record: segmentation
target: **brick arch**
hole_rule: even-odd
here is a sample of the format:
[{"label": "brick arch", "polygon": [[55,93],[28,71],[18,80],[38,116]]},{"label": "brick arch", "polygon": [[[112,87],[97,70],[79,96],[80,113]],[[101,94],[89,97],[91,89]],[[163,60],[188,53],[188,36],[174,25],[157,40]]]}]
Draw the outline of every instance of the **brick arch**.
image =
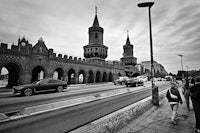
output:
[{"label": "brick arch", "polygon": [[107,82],[108,78],[107,80],[107,73],[105,72],[103,72],[103,75],[102,82]]},{"label": "brick arch", "polygon": [[[53,73],[53,77],[61,80],[64,80],[64,69],[62,67],[59,67],[55,68]],[[56,76],[57,76],[57,77],[56,78]]]},{"label": "brick arch", "polygon": [[102,75],[100,71],[98,71],[100,70],[96,71],[95,80],[96,83],[98,83],[102,81],[101,79],[101,75]]},{"label": "brick arch", "polygon": [[[45,78],[47,75],[47,73],[45,67],[41,65],[37,65],[37,66],[32,67],[31,72],[31,82],[33,82],[37,80]],[[43,77],[38,77],[39,73],[43,72],[41,73],[43,73],[43,75],[39,75]]]},{"label": "brick arch", "polygon": [[[80,69],[78,72],[78,83],[86,83],[86,73],[84,69]],[[79,81],[82,79],[81,78],[83,78],[82,81],[83,82]]]},{"label": "brick arch", "polygon": [[90,83],[94,83],[94,74],[93,70],[89,70],[88,73],[88,81],[86,82]]},{"label": "brick arch", "polygon": [[108,81],[111,82],[113,81],[113,74],[110,72],[109,71],[109,76]]},{"label": "brick arch", "polygon": [[76,72],[74,68],[70,68],[70,70],[69,68],[67,74],[68,78],[68,82],[67,80],[68,84],[75,84],[76,82]]},{"label": "brick arch", "polygon": [[5,67],[8,71],[8,82],[7,87],[10,88],[17,85],[21,84],[20,78],[20,74],[25,73],[24,70],[24,69],[21,64],[17,63],[19,62],[11,61],[13,62],[6,62],[0,65],[2,66],[0,67],[2,70],[2,67]]}]

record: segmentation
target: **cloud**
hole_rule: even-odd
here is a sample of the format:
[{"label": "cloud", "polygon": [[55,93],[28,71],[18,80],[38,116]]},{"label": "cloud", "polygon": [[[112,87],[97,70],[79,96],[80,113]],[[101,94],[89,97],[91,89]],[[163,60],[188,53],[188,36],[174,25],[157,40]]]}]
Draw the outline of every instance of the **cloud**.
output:
[{"label": "cloud", "polygon": [[[134,56],[138,58],[138,62],[146,60],[150,60],[149,29],[148,16],[148,8],[140,8],[136,5],[142,1],[138,0],[128,0],[124,1],[120,0],[111,0],[107,1],[99,0],[59,0],[55,1],[51,0],[36,0],[32,1],[22,0],[2,0],[0,3],[0,40],[12,42],[17,42],[18,37],[26,36],[33,45],[37,43],[38,38],[42,36],[48,48],[53,48],[54,51],[73,56],[83,57],[83,46],[88,45],[88,29],[93,23],[95,12],[94,7],[98,6],[98,17],[100,25],[104,30],[104,45],[108,46],[108,60],[118,60],[122,57],[123,51],[123,46],[126,42],[127,30],[129,30],[129,35],[131,43],[134,45]],[[184,54],[184,63],[190,67],[194,66],[199,68],[200,64],[199,58],[200,42],[200,24],[199,26],[200,16],[199,14],[200,10],[200,0],[189,1],[191,0],[170,0],[166,1],[154,0],[155,4],[151,9],[153,42],[154,58],[157,62],[161,63],[170,72],[176,73],[180,67],[178,54]]]}]

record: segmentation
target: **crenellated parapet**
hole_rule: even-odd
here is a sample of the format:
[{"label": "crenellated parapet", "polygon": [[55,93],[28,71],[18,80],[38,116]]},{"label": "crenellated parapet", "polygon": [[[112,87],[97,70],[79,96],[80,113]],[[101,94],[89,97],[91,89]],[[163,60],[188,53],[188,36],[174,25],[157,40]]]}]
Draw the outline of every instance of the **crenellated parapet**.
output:
[{"label": "crenellated parapet", "polygon": [[104,61],[104,62],[96,60],[89,60],[76,57],[66,55],[58,54],[54,53],[53,50],[54,49],[49,49],[49,59],[53,61],[60,62],[72,63],[84,65],[99,66],[110,68],[113,68],[124,69],[124,67],[121,63],[117,62],[112,61],[114,62],[111,64],[112,63],[108,63]]},{"label": "crenellated parapet", "polygon": [[0,44],[0,49],[1,53],[13,54],[18,55],[31,55],[31,53],[32,45],[30,44],[28,44],[25,46],[16,45],[12,44],[10,48],[8,48],[9,44],[3,43]]}]

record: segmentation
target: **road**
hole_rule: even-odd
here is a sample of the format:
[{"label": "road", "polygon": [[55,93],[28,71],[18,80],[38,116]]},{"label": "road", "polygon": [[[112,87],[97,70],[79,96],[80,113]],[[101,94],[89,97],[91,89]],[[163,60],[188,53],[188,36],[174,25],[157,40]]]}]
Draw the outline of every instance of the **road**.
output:
[{"label": "road", "polygon": [[[151,87],[146,87],[146,88],[136,91],[104,99],[79,105],[80,106],[75,106],[68,108],[55,111],[46,113],[41,115],[38,115],[34,117],[36,122],[31,122],[31,126],[30,124],[24,124],[13,129],[12,126],[15,124],[9,123],[7,131],[23,132],[27,132],[27,128],[30,132],[58,132],[58,130],[62,129],[63,131],[61,132],[67,132],[75,129],[79,127],[106,115],[126,106],[134,103],[146,97],[151,96],[152,90],[151,92]],[[159,85],[159,91],[161,91],[167,88],[169,84],[165,84],[163,85]],[[34,118],[29,118],[32,120]],[[39,122],[37,119],[39,119],[40,118]],[[27,120],[29,119],[28,117]]]},{"label": "road", "polygon": [[88,85],[82,85],[72,86],[65,90],[61,93],[48,93],[38,94],[28,97],[23,97],[16,95],[12,94],[11,92],[9,93],[5,93],[5,95],[1,95],[0,98],[0,113],[7,113],[23,109],[23,108],[32,106],[44,104],[54,102],[65,100],[73,99],[76,98],[91,95],[95,95],[100,93],[112,91],[112,90],[125,88],[125,86],[115,86],[111,83],[105,83],[107,84]]}]

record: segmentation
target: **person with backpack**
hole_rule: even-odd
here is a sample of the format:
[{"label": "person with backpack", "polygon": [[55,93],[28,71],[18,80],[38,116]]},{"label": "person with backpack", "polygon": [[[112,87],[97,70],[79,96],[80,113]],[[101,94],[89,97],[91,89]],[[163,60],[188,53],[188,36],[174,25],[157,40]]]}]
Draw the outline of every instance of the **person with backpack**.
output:
[{"label": "person with backpack", "polygon": [[172,114],[171,119],[172,124],[176,125],[177,124],[175,120],[176,120],[178,107],[179,107],[179,103],[183,104],[182,103],[182,100],[179,92],[177,84],[174,82],[171,83],[171,88],[168,89],[166,95],[167,98],[169,103],[172,110]]}]

